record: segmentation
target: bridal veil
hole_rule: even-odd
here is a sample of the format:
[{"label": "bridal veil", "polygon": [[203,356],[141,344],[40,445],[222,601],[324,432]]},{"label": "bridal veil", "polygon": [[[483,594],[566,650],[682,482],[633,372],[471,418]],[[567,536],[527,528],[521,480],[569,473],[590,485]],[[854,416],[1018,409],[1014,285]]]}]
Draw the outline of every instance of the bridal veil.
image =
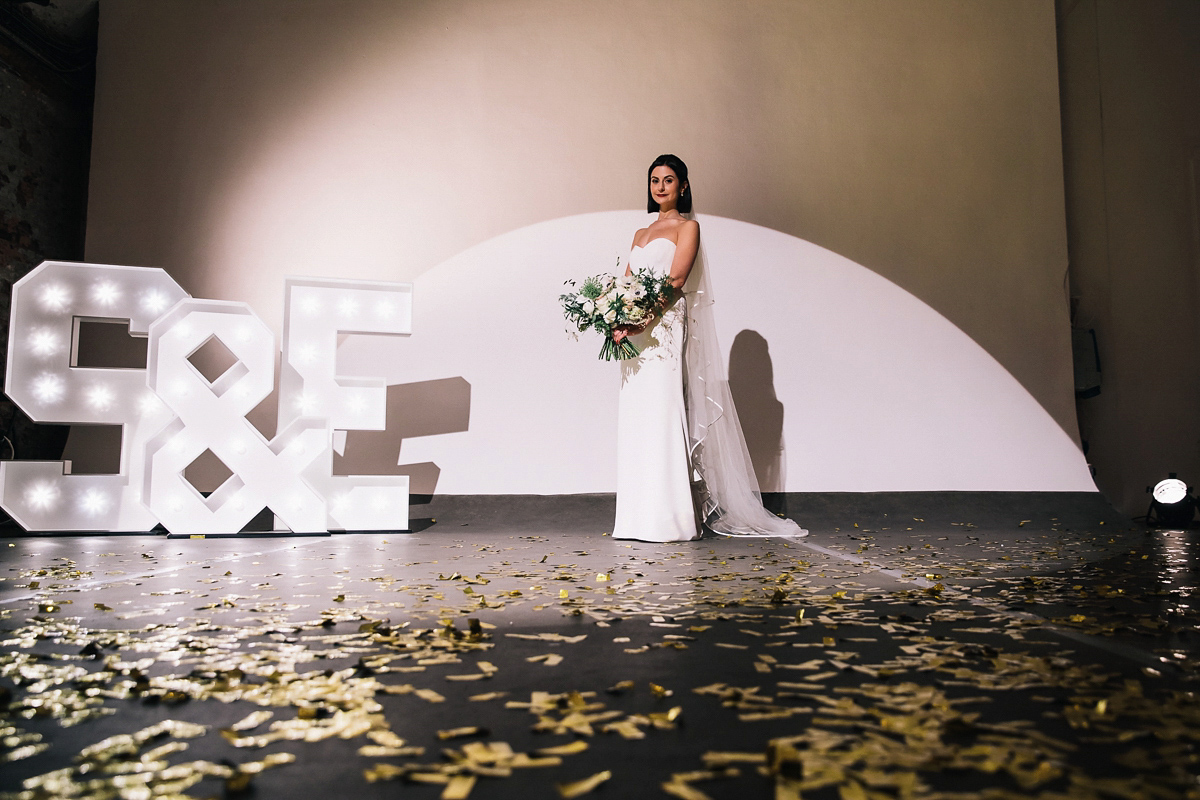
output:
[{"label": "bridal veil", "polygon": [[762,504],[759,488],[729,387],[723,358],[716,333],[713,311],[714,298],[702,243],[696,257],[688,283],[694,289],[685,294],[687,305],[687,337],[684,356],[684,391],[692,469],[699,479],[698,506],[703,523],[715,532],[732,536],[765,537],[796,537],[808,534],[793,521],[773,515]]}]

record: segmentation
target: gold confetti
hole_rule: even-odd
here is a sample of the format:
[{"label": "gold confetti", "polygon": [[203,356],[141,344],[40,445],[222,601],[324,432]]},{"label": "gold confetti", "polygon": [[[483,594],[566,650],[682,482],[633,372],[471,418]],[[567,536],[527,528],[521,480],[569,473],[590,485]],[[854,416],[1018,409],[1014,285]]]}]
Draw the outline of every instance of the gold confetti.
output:
[{"label": "gold confetti", "polygon": [[682,800],[711,800],[710,796],[683,781],[674,778],[670,781],[661,783],[660,787],[664,793]]},{"label": "gold confetti", "polygon": [[764,765],[768,762],[766,753],[723,751],[707,751],[701,757],[706,768],[710,769],[727,767],[733,764],[743,764]]},{"label": "gold confetti", "polygon": [[460,775],[451,777],[441,795],[441,800],[467,800],[476,782],[476,777],[473,775]]},{"label": "gold confetti", "polygon": [[606,770],[581,780],[569,783],[557,783],[556,788],[562,800],[571,800],[591,792],[605,782],[611,779],[612,775],[611,771]]},{"label": "gold confetti", "polygon": [[264,710],[250,713],[250,714],[230,726],[230,730],[237,731],[243,731],[252,729],[260,725],[269,720],[274,716],[274,712]]},{"label": "gold confetti", "polygon": [[[745,753],[745,761],[703,755],[693,770],[673,773],[662,791],[674,797],[702,798],[704,782],[765,768],[780,799],[836,793],[849,798],[909,798],[930,793],[928,779],[972,772],[978,792],[1027,796],[1183,797],[1191,787],[1179,778],[1194,771],[1180,743],[1200,724],[1190,683],[1200,664],[1178,635],[1193,626],[1186,593],[1173,584],[1158,538],[1153,551],[1139,540],[1131,554],[1125,537],[1110,543],[1126,563],[1156,562],[1144,589],[1104,562],[1082,560],[1069,574],[1056,569],[1084,554],[1089,533],[1072,530],[1070,535],[989,541],[980,535],[958,555],[955,539],[875,541],[865,526],[845,551],[879,553],[877,565],[845,565],[809,553],[806,562],[787,543],[716,543],[708,557],[668,549],[631,562],[625,580],[594,563],[530,566],[537,557],[517,554],[467,578],[466,562],[445,582],[469,593],[433,591],[435,573],[388,574],[382,562],[360,577],[337,563],[333,591],[345,591],[331,607],[306,618],[304,602],[285,603],[256,574],[217,600],[201,579],[193,588],[147,585],[144,602],[122,600],[120,619],[148,617],[149,625],[110,631],[84,628],[64,614],[66,599],[38,597],[31,608],[0,608],[6,626],[2,674],[20,677],[0,699],[11,711],[0,727],[8,758],[35,754],[46,742],[15,726],[36,717],[41,725],[80,725],[105,713],[127,714],[120,701],[246,703],[253,714],[216,734],[242,753],[273,744],[297,750],[334,737],[369,759],[419,760],[425,749],[408,744],[387,727],[397,709],[415,701],[444,702],[466,698],[473,683],[494,674],[514,639],[545,642],[547,652],[584,640],[578,623],[616,631],[668,628],[641,647],[628,646],[642,632],[612,638],[628,652],[682,660],[684,647],[715,627],[737,642],[754,642],[750,660],[737,655],[725,659],[748,684],[757,678],[764,686],[733,686],[719,683],[695,688],[692,702],[728,708],[729,731],[712,731],[710,746],[748,741],[761,734],[737,725],[768,721],[803,738],[773,741],[768,760],[765,753]],[[528,714],[536,734],[577,738],[568,744],[517,754],[503,742],[447,741],[432,763],[372,764],[363,780],[402,780],[448,788],[457,777],[501,778],[520,768],[553,767],[588,747],[588,736],[613,734],[606,747],[640,747],[682,722],[681,708],[635,692],[608,709],[606,692],[531,692],[527,701],[505,705]],[[45,776],[34,776],[24,790],[45,797],[183,796],[199,780],[224,781],[229,791],[249,791],[265,760],[240,765],[175,760],[188,743],[160,731],[154,740],[113,737],[109,747]],[[1092,636],[1156,636],[1157,664],[1142,674],[1163,680],[1130,681],[1107,672],[1081,646],[1076,653],[1044,633],[1070,626]],[[500,614],[485,623],[472,614],[523,605],[522,613],[562,611],[567,625],[492,639]],[[909,579],[944,582],[930,590],[881,588],[875,567],[894,569]],[[58,589],[52,581],[79,580],[59,567],[21,570],[20,581]],[[427,672],[430,683],[444,678],[447,695],[392,682],[395,674]],[[177,616],[182,594],[209,600],[201,616]],[[1053,625],[1012,607],[1068,609]],[[686,578],[657,574],[675,558],[691,560]],[[813,619],[771,601],[784,591],[787,601],[816,608]],[[1103,778],[1077,754],[1097,751],[1106,754]],[[1058,740],[1043,733],[1036,711],[1066,730]],[[675,660],[658,678],[686,674],[686,662]],[[554,603],[555,579],[568,582],[569,595]],[[504,691],[469,696],[474,701],[503,700]],[[708,642],[705,645],[749,651],[750,645]],[[980,591],[956,595],[961,578]],[[605,691],[616,694],[633,688],[626,680]],[[499,587],[485,598],[479,587],[489,580]],[[43,603],[61,608],[33,618]],[[576,670],[557,671],[560,679],[577,679]],[[775,669],[796,681],[773,681]]]},{"label": "gold confetti", "polygon": [[477,736],[487,736],[489,731],[485,728],[474,726],[469,726],[443,730],[439,730],[436,734],[439,739],[444,741],[450,739]]},{"label": "gold confetti", "polygon": [[540,655],[528,657],[524,660],[528,662],[535,663],[540,662],[546,666],[556,666],[564,660],[562,656],[558,654],[547,654],[543,655]]},{"label": "gold confetti", "polygon": [[562,745],[540,748],[534,751],[535,754],[541,756],[552,756],[573,755],[587,750],[589,746],[587,741],[581,739]]}]

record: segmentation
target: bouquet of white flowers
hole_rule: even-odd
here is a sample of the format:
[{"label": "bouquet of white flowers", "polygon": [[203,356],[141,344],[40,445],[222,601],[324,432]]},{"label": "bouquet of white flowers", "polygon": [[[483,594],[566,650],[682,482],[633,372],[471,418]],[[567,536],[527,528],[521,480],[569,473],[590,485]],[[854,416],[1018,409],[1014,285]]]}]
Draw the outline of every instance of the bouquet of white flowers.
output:
[{"label": "bouquet of white flowers", "polygon": [[[591,328],[602,335],[604,342],[598,358],[606,360],[633,358],[640,353],[627,336],[617,343],[613,338],[613,330],[621,325],[640,326],[651,321],[656,311],[667,304],[674,295],[674,288],[666,275],[658,275],[644,268],[625,276],[617,277],[606,273],[585,279],[579,291],[561,295],[560,299],[567,321],[577,328],[573,335]],[[568,279],[564,284],[574,287],[577,282]]]}]

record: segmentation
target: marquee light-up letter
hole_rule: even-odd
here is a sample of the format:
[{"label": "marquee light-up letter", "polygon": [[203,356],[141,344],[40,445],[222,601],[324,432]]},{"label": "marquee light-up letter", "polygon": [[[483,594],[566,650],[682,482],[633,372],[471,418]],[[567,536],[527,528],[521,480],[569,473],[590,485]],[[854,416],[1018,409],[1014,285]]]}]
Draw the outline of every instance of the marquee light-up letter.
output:
[{"label": "marquee light-up letter", "polygon": [[[340,334],[410,335],[412,319],[412,284],[293,278],[286,279],[284,347],[277,435],[268,442],[244,417],[273,390],[276,349],[273,333],[246,304],[190,298],[163,270],[60,262],[45,262],[13,286],[5,392],[36,422],[124,426],[119,475],[71,475],[64,462],[0,461],[0,506],[28,531],[145,531],[160,522],[174,533],[235,533],[266,506],[291,531],[362,530],[405,530],[408,526],[408,476],[332,476],[333,454],[342,450],[348,430],[383,430],[386,425],[386,382],[378,376],[337,376],[337,351]],[[86,368],[75,367],[80,320],[128,320],[130,334],[149,337],[146,369]],[[183,472],[208,450],[232,473],[217,490],[204,497],[186,478]],[[215,338],[236,360],[224,373],[210,380],[189,360]]]},{"label": "marquee light-up letter", "polygon": [[332,476],[334,450],[341,451],[347,430],[383,430],[385,426],[386,383],[381,377],[336,375],[338,334],[356,333],[402,335],[411,334],[412,310],[412,285],[348,280],[287,278],[285,282],[285,313],[278,427],[280,431],[308,414],[328,419],[328,435],[321,454],[304,473],[306,480],[328,499],[328,528],[347,530],[383,530],[408,527],[409,476]]},{"label": "marquee light-up letter", "polygon": [[[311,414],[297,418],[269,442],[244,418],[274,387],[275,336],[246,304],[190,299],[179,303],[150,326],[147,383],[177,416],[147,444],[144,502],[170,531],[178,533],[237,532],[267,505],[293,532],[327,531],[325,498],[299,475],[323,451],[327,437],[327,421]],[[206,499],[184,478],[184,469],[208,449],[234,473]],[[211,383],[187,359],[214,337],[239,360]]]},{"label": "marquee light-up letter", "polygon": [[34,422],[85,425],[122,425],[120,473],[111,475],[67,475],[65,462],[0,461],[0,504],[25,530],[140,531],[150,530],[158,520],[141,502],[145,443],[170,419],[171,413],[146,386],[145,370],[73,367],[78,319],[128,320],[131,335],[146,336],[151,322],[187,294],[161,269],[45,262],[13,285],[5,392]]}]

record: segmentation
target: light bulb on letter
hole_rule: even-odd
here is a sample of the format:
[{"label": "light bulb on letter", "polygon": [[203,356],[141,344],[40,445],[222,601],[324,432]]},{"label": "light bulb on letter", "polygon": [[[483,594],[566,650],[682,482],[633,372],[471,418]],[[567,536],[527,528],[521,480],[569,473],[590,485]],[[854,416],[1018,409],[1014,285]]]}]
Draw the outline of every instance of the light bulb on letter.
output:
[{"label": "light bulb on letter", "polygon": [[45,287],[40,294],[40,300],[43,307],[48,310],[55,311],[62,311],[67,305],[70,299],[70,295],[66,288],[60,284],[52,284]]},{"label": "light bulb on letter", "polygon": [[87,392],[87,403],[94,409],[100,411],[106,410],[110,408],[114,401],[114,394],[111,388],[104,386],[94,386]]},{"label": "light bulb on letter", "polygon": [[48,484],[37,484],[29,489],[26,495],[26,500],[30,506],[41,511],[50,508],[54,503],[58,495],[57,489],[53,486]]},{"label": "light bulb on letter", "polygon": [[157,291],[151,291],[144,294],[142,300],[142,304],[145,309],[151,313],[155,314],[159,314],[166,309],[169,301],[166,295]]},{"label": "light bulb on letter", "polygon": [[53,354],[58,351],[59,347],[58,339],[52,331],[42,329],[35,331],[31,334],[29,341],[30,348],[37,356],[47,356]]},{"label": "light bulb on letter", "polygon": [[164,407],[162,403],[155,394],[151,392],[147,392],[141,396],[138,402],[138,410],[140,414],[145,415],[156,413]]},{"label": "light bulb on letter", "polygon": [[47,404],[54,403],[62,399],[65,389],[62,379],[52,374],[45,374],[34,380],[32,388],[34,395],[38,401]]},{"label": "light bulb on letter", "polygon": [[86,492],[80,502],[82,509],[88,514],[94,516],[102,513],[108,508],[109,504],[108,499],[104,493],[95,489],[91,489]]},{"label": "light bulb on letter", "polygon": [[94,285],[92,295],[95,300],[102,305],[108,306],[113,304],[120,296],[120,292],[116,284],[110,281],[102,281]]},{"label": "light bulb on letter", "polygon": [[301,394],[295,401],[296,406],[302,415],[311,415],[315,413],[317,406],[317,402],[315,398],[307,394]]}]

